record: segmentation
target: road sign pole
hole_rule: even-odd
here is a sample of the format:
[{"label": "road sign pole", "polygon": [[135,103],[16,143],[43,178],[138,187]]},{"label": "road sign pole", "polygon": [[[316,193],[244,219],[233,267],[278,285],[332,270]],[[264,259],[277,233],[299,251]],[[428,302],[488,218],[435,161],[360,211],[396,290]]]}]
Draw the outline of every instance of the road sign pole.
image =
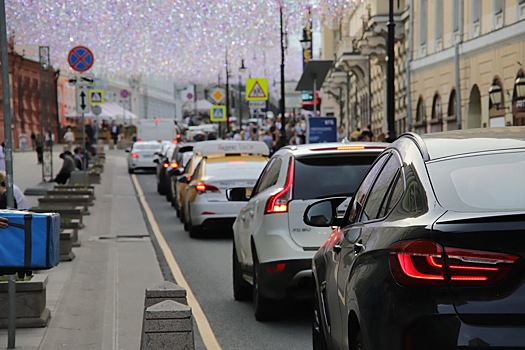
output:
[{"label": "road sign pole", "polygon": [[[11,94],[9,80],[9,74],[7,44],[5,4],[4,0],[0,0],[0,42],[2,82],[3,87],[2,92],[3,101],[11,101]],[[3,103],[4,123],[6,150],[6,172],[8,183],[8,193],[7,200],[9,205],[13,203],[13,196],[11,180],[13,172],[12,163],[12,142],[11,127],[12,119],[10,103]],[[8,341],[7,349],[15,349],[16,324],[16,283],[14,275],[9,275],[8,280]]]},{"label": "road sign pole", "polygon": [[82,142],[83,156],[83,160],[84,164],[83,165],[83,179],[85,186],[88,183],[87,178],[88,159],[87,157],[88,151],[86,145],[85,121],[85,114],[81,113],[82,134]]}]

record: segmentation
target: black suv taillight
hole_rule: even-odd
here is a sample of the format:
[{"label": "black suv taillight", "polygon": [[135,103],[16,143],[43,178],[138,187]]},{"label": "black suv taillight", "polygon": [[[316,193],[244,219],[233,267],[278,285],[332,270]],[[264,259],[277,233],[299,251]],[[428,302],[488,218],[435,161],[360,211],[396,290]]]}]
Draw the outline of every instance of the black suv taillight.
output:
[{"label": "black suv taillight", "polygon": [[408,240],[394,243],[390,248],[390,266],[394,277],[399,284],[407,286],[449,286],[453,287],[472,286],[486,286],[495,284],[504,278],[519,259],[519,257],[508,254],[449,247],[443,247],[432,240]]}]

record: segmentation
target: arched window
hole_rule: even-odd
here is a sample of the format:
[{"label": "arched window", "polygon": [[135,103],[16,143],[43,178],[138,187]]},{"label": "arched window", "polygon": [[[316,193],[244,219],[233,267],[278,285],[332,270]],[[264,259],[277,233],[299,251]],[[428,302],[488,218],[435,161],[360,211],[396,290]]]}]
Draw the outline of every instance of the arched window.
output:
[{"label": "arched window", "polygon": [[448,99],[447,118],[447,130],[456,130],[457,128],[456,108],[457,104],[456,99],[456,93],[455,89],[453,89],[450,94],[449,101]]},{"label": "arched window", "polygon": [[414,125],[414,131],[418,134],[424,134],[427,132],[426,129],[426,109],[423,97],[421,95],[418,101],[416,116],[416,121]]},{"label": "arched window", "polygon": [[437,92],[434,96],[432,108],[431,122],[431,132],[438,132],[443,131],[442,108],[441,98]]}]

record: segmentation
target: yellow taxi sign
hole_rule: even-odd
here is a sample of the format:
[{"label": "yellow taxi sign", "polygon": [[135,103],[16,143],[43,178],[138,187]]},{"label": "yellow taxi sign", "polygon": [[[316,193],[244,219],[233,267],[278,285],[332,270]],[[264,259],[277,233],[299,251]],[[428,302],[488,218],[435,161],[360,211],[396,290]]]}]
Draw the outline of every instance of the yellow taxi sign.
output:
[{"label": "yellow taxi sign", "polygon": [[214,140],[212,141],[203,141],[196,144],[193,149],[194,154],[198,154],[206,157],[213,154],[248,154],[269,156],[269,149],[265,142],[259,141],[232,141]]},{"label": "yellow taxi sign", "polygon": [[226,106],[214,105],[210,107],[210,121],[215,122],[222,122],[227,120],[226,113]]},{"label": "yellow taxi sign", "polygon": [[264,101],[268,100],[268,83],[266,78],[248,78],[246,81],[246,100],[251,101]]}]

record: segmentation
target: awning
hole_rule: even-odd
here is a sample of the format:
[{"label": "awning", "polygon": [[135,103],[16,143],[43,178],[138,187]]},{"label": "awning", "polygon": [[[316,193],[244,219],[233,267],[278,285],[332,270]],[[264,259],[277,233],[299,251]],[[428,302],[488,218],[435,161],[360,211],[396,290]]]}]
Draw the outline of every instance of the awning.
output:
[{"label": "awning", "polygon": [[[135,120],[139,118],[133,113],[127,110],[123,109],[122,105],[113,102],[109,102],[100,105],[102,112],[97,116],[91,112],[83,114],[85,118],[93,118],[97,117],[98,119],[119,120],[124,121]],[[66,114],[66,118],[79,118],[82,116],[76,112]]]},{"label": "awning", "polygon": [[314,91],[314,84],[315,82],[316,89],[319,90],[323,83],[329,70],[332,66],[334,60],[310,60],[307,64],[295,90],[298,91]]}]

